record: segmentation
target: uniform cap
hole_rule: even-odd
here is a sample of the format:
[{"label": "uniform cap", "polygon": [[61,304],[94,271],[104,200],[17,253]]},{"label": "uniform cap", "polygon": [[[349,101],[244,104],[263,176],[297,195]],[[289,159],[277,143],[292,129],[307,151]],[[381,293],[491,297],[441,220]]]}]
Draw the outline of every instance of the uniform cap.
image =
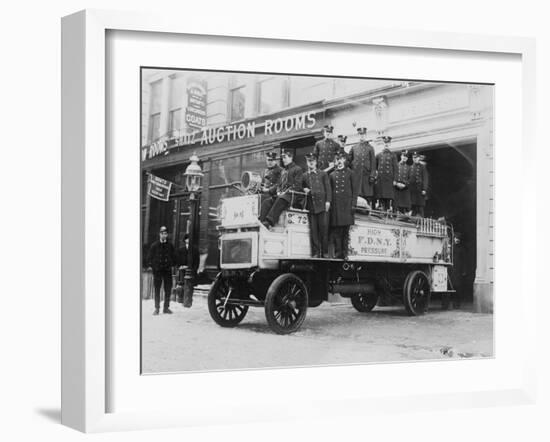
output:
[{"label": "uniform cap", "polygon": [[346,158],[347,156],[345,151],[343,150],[338,150],[335,154],[335,158],[337,159],[342,158]]},{"label": "uniform cap", "polygon": [[315,160],[318,158],[311,152],[305,155],[306,160],[310,161],[311,160]]},{"label": "uniform cap", "polygon": [[419,156],[418,152],[414,152],[413,154],[413,158],[419,157]]},{"label": "uniform cap", "polygon": [[327,125],[323,126],[323,129],[328,132],[331,133],[333,132],[334,128],[332,125]]},{"label": "uniform cap", "polygon": [[338,135],[338,140],[345,143],[347,139],[347,136],[343,135]]},{"label": "uniform cap", "polygon": [[168,232],[168,230],[166,226],[161,226],[159,231],[162,232]]},{"label": "uniform cap", "polygon": [[402,150],[401,153],[402,157],[403,155],[408,157],[409,153],[408,154],[408,150]]},{"label": "uniform cap", "polygon": [[382,138],[385,143],[390,143],[392,139],[393,138],[389,136],[386,136],[382,137]]},{"label": "uniform cap", "polygon": [[358,134],[363,135],[367,133],[367,128],[365,127],[361,127],[357,128],[357,130]]},{"label": "uniform cap", "polygon": [[283,149],[281,153],[281,156],[287,156],[294,157],[294,152],[291,150],[287,149]]},{"label": "uniform cap", "polygon": [[277,158],[277,153],[275,152],[267,152],[266,154],[266,158],[272,160],[276,160]]}]

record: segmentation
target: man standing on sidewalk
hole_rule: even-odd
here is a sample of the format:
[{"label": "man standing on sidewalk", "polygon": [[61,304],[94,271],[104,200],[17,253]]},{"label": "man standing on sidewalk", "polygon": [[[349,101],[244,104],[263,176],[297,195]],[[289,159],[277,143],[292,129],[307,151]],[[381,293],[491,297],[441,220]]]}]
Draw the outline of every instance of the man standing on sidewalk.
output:
[{"label": "man standing on sidewalk", "polygon": [[168,314],[172,313],[169,307],[172,285],[172,267],[176,265],[177,260],[174,246],[168,240],[168,231],[166,227],[162,226],[159,233],[159,241],[154,242],[151,247],[147,256],[147,263],[149,267],[153,272],[153,276],[155,295],[155,309],[152,315],[158,315],[160,307],[160,293],[161,285],[164,285],[164,304],[163,313]]}]

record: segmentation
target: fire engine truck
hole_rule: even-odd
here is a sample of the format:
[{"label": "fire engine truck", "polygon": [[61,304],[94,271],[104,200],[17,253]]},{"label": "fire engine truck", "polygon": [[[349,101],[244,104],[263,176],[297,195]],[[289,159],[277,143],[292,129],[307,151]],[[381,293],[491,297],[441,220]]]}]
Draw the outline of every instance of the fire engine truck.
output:
[{"label": "fire engine truck", "polygon": [[449,289],[448,269],[452,266],[453,229],[451,225],[428,218],[411,217],[357,207],[354,226],[350,226],[347,259],[313,258],[311,254],[307,209],[293,205],[281,214],[279,222],[269,230],[258,219],[262,195],[256,193],[250,174],[244,173],[242,181],[242,190],[246,195],[222,199],[220,207],[219,228],[220,270],[208,294],[209,312],[213,320],[222,327],[235,327],[244,319],[250,307],[264,307],[267,322],[274,333],[285,334],[297,331],[303,324],[308,308],[317,307],[332,293],[351,300],[353,307],[360,312],[369,312],[376,306],[382,292],[401,299],[408,314],[421,315],[427,312],[431,294],[435,292],[448,296],[454,291]]}]

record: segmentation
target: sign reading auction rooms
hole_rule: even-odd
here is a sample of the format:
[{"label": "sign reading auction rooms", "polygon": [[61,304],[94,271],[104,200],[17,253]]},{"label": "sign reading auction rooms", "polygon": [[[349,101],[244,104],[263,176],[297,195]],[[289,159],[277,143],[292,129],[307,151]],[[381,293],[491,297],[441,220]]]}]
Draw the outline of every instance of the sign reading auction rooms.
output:
[{"label": "sign reading auction rooms", "polygon": [[168,145],[176,146],[195,145],[204,146],[217,143],[230,142],[252,139],[257,136],[262,135],[266,137],[272,137],[305,130],[309,130],[315,127],[317,121],[315,112],[311,111],[262,121],[249,121],[222,126],[214,127],[204,127],[191,133],[183,135],[173,140],[169,143],[165,140],[161,142],[154,143],[142,149],[142,160],[150,159],[158,155],[167,153],[170,149]]}]

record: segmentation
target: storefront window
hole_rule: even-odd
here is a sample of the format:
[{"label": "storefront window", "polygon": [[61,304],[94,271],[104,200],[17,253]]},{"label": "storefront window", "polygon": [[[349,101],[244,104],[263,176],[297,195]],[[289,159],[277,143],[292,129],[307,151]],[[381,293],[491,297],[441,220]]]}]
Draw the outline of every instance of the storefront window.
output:
[{"label": "storefront window", "polygon": [[212,161],[210,174],[211,178],[210,186],[214,186],[226,184],[226,185],[240,180],[241,170],[240,164],[241,160],[241,157],[237,156],[235,157]]},{"label": "storefront window", "polygon": [[255,152],[249,154],[243,155],[242,160],[242,171],[250,171],[259,173],[263,172],[266,166],[265,151]]}]

